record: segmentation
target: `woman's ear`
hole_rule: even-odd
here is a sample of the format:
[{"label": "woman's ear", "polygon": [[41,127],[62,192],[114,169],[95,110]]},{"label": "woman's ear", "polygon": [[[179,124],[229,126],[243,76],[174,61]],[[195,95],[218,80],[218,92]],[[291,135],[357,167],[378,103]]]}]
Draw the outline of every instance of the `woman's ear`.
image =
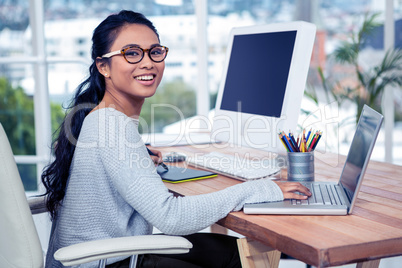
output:
[{"label": "woman's ear", "polygon": [[109,68],[109,64],[108,64],[107,60],[103,59],[99,57],[96,60],[96,65],[99,72],[106,78],[110,76]]}]

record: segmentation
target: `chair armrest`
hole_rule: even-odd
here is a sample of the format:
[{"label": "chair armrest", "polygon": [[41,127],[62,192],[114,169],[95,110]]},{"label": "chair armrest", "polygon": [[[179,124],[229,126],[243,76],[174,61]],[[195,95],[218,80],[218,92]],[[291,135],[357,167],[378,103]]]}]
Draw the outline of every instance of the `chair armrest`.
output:
[{"label": "chair armrest", "polygon": [[28,198],[28,203],[32,214],[38,214],[46,212],[48,212],[48,210],[46,206],[46,197],[44,196],[40,196],[42,197],[36,197]]},{"label": "chair armrest", "polygon": [[109,258],[127,256],[142,254],[174,254],[187,253],[192,246],[192,245],[187,239],[178,236],[158,235],[145,235],[141,236],[137,236],[114,238],[102,240],[91,241],[73,245],[59,249],[54,254],[54,258],[59,261],[65,266],[71,266]]}]

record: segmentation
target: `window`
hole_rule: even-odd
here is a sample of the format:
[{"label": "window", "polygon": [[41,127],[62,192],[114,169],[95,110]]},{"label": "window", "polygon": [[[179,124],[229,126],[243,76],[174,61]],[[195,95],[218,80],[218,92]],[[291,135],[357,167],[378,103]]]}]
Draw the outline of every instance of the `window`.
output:
[{"label": "window", "polygon": [[[197,50],[200,45],[197,38],[197,25],[195,0],[182,0],[179,6],[169,6],[169,1],[154,1],[142,0],[125,2],[109,0],[70,1],[58,0],[42,1],[26,0],[6,1],[0,8],[0,94],[15,97],[15,105],[0,100],[0,120],[3,125],[15,119],[15,124],[8,127],[7,134],[14,139],[12,143],[27,191],[38,191],[39,176],[42,169],[49,160],[49,149],[52,131],[56,128],[73,91],[86,74],[90,61],[91,34],[96,25],[109,14],[118,11],[122,8],[135,10],[144,14],[153,21],[160,34],[162,44],[170,48],[166,64],[165,76],[156,97],[145,104],[150,105],[154,101],[166,100],[165,94],[181,94],[172,89],[195,92],[197,85]],[[208,41],[208,90],[212,96],[217,93],[225,57],[228,33],[232,27],[287,21],[297,19],[314,20],[319,26],[317,49],[311,66],[328,65],[326,55],[333,51],[337,44],[348,35],[348,29],[353,28],[362,15],[360,11],[370,9],[384,14],[383,1],[358,1],[352,4],[342,1],[227,1],[209,0],[208,5],[208,21],[207,25]],[[186,118],[196,114],[195,94],[188,94],[192,100],[188,103],[189,107],[178,107],[186,112]],[[163,132],[163,126],[181,119],[173,117],[160,120],[156,129]],[[399,1],[395,0],[395,19],[400,21],[402,14],[402,6]],[[300,10],[305,6],[310,12],[308,17],[296,17],[296,10]],[[29,25],[29,14],[34,14],[30,21],[39,22],[44,18],[44,32],[37,28],[40,24]],[[308,78],[317,88],[320,82],[313,70]],[[37,5],[44,3],[43,8]],[[400,40],[397,34],[396,39]]]}]

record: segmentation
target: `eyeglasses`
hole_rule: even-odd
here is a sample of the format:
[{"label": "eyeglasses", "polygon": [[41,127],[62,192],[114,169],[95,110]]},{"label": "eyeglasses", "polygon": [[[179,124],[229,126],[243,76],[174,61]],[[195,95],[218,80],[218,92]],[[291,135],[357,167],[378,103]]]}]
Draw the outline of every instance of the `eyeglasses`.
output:
[{"label": "eyeglasses", "polygon": [[122,54],[127,62],[133,64],[140,62],[143,58],[145,52],[148,52],[148,56],[149,56],[151,60],[158,63],[163,61],[166,57],[169,49],[167,47],[163,46],[155,46],[149,49],[143,49],[139,47],[137,47],[132,46],[120,50],[118,51],[111,52],[103,55],[102,58],[109,58],[113,56]]}]

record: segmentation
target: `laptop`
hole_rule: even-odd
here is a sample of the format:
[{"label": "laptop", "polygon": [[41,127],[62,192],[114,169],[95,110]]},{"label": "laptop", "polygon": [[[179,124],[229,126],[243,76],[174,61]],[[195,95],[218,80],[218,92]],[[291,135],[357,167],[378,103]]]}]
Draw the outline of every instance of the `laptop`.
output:
[{"label": "laptop", "polygon": [[380,129],[383,121],[383,116],[365,104],[360,116],[354,136],[338,183],[330,182],[321,182],[317,181],[308,183],[302,183],[311,189],[312,195],[308,200],[294,200],[288,199],[283,201],[252,204],[245,204],[244,209],[244,213],[249,214],[274,214],[297,215],[344,215],[351,214],[356,201],[361,184]]}]

